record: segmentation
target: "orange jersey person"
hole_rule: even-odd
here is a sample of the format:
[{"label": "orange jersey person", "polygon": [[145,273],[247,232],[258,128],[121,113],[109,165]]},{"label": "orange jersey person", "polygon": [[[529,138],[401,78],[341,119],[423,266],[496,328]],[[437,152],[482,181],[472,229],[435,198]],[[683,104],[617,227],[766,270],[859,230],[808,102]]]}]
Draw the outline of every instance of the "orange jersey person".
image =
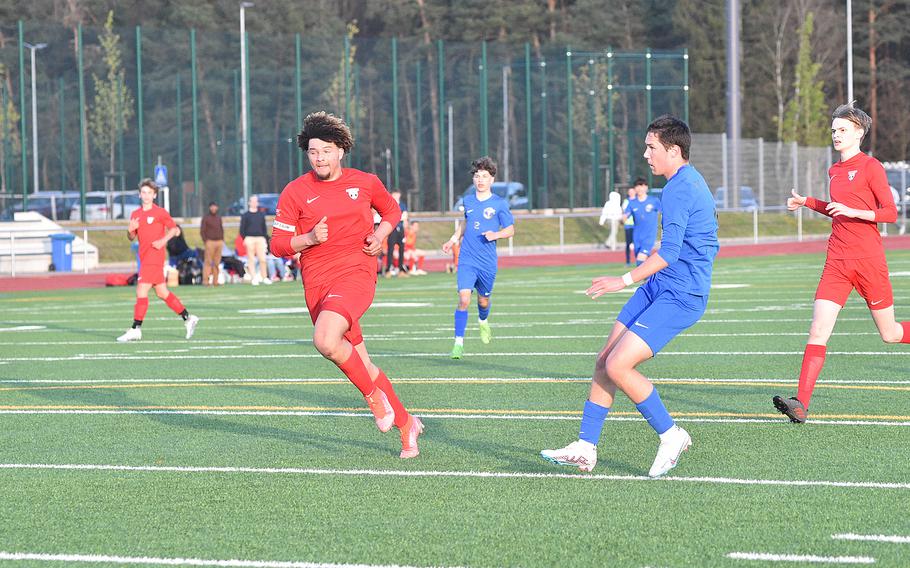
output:
[{"label": "orange jersey person", "polygon": [[118,342],[138,341],[142,338],[141,326],[147,312],[149,292],[153,286],[158,297],[165,301],[166,305],[183,318],[186,330],[186,339],[191,339],[199,319],[196,315],[190,315],[177,296],[168,290],[164,274],[164,267],[166,259],[166,245],[169,240],[179,234],[180,230],[168,212],[154,203],[158,190],[157,185],[150,179],[144,179],[140,184],[139,192],[142,206],[131,214],[128,230],[128,236],[131,241],[138,238],[140,267],[136,291],[137,298],[134,307],[134,324],[122,335],[117,338]]},{"label": "orange jersey person", "polygon": [[[371,361],[365,346],[359,321],[371,304],[376,289],[376,259],[383,241],[401,218],[398,205],[375,175],[341,166],[341,160],[354,144],[350,131],[342,120],[330,114],[319,112],[306,116],[297,143],[307,154],[312,170],[288,184],[281,193],[273,226],[271,249],[275,256],[288,257],[300,252],[300,263],[306,303],[314,325],[313,345],[323,356],[333,362],[362,393],[380,431],[387,432],[394,424],[401,431],[401,459],[418,456],[417,439],[424,429],[420,419],[409,414],[399,400],[387,376]],[[372,208],[380,214],[381,222],[374,228]]]},{"label": "orange jersey person", "polygon": [[424,251],[417,249],[417,241],[420,225],[419,221],[411,221],[405,233],[404,244],[404,250],[405,264],[409,266],[408,270],[410,274],[417,275],[424,275],[427,273],[423,269],[423,264],[425,259],[425,255]]}]

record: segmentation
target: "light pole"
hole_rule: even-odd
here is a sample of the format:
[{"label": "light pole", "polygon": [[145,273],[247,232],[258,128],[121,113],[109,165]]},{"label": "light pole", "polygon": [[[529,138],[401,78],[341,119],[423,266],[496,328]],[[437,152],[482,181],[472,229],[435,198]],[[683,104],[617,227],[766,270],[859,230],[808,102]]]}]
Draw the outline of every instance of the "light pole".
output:
[{"label": "light pole", "polygon": [[244,203],[248,201],[250,192],[249,183],[249,160],[248,137],[247,96],[247,74],[245,22],[245,9],[255,6],[253,2],[240,2],[240,27],[241,49],[241,108],[240,112],[241,122],[241,139],[243,191]]},{"label": "light pole", "polygon": [[34,188],[33,193],[39,192],[39,181],[38,172],[39,168],[38,157],[37,126],[36,78],[36,67],[35,52],[47,47],[46,43],[31,44],[27,42],[23,42],[23,46],[30,50],[31,54],[31,86],[32,120],[33,161],[33,170]]}]

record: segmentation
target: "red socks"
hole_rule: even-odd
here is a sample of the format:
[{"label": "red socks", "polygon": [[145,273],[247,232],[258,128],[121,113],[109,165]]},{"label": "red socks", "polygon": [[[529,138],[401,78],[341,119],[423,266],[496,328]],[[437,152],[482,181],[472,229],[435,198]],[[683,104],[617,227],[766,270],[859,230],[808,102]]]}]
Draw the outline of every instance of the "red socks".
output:
[{"label": "red socks", "polygon": [[134,307],[134,320],[143,321],[147,312],[149,304],[148,296],[144,298],[137,298]]},{"label": "red socks", "polygon": [[903,343],[910,343],[910,321],[899,322],[903,329],[903,334],[902,338],[900,342]]},{"label": "red socks", "polygon": [[394,425],[399,428],[404,427],[408,421],[409,415],[397,396],[391,383],[381,368],[375,382],[376,387],[382,390],[386,396],[395,414]]},{"label": "red socks", "polygon": [[176,295],[171,292],[165,300],[166,305],[176,313],[180,316],[185,309],[184,306]]},{"label": "red socks", "polygon": [[[337,366],[346,376],[361,392],[365,397],[373,392],[374,385],[364,364],[356,349],[352,348],[350,357],[343,363]],[[393,402],[393,409],[395,408]]]},{"label": "red socks", "polygon": [[817,379],[823,367],[826,353],[826,345],[807,344],[805,350],[800,373],[797,397],[800,402],[808,409],[813,390]]}]

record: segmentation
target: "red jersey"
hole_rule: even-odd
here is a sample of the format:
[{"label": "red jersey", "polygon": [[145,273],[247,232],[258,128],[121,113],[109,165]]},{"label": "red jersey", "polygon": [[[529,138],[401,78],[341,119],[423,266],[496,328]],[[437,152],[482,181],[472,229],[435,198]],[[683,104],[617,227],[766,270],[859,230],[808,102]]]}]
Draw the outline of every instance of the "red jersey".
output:
[{"label": "red jersey", "polygon": [[[833,217],[832,232],[829,238],[827,256],[833,259],[852,259],[885,256],[877,223],[890,223],[896,221],[897,211],[882,163],[872,157],[861,152],[846,161],[839,161],[829,168],[829,189],[831,200],[851,208],[874,211],[875,221],[870,221],[842,216]],[[807,197],[806,206],[827,216],[831,216],[825,209],[829,202]]]},{"label": "red jersey", "polygon": [[301,251],[300,261],[304,286],[317,286],[335,280],[354,270],[364,269],[375,276],[376,260],[363,252],[366,237],[374,232],[372,208],[376,210],[384,220],[394,226],[400,221],[401,210],[377,176],[350,168],[344,168],[339,179],[332,181],[320,181],[312,171],[290,182],[281,193],[274,221],[270,248],[277,257],[288,257],[296,254],[289,241],[293,235],[309,233],[323,217],[327,217],[328,239],[324,242]]},{"label": "red jersey", "polygon": [[176,223],[167,211],[162,207],[152,204],[151,210],[146,211],[141,208],[134,210],[130,218],[139,220],[139,227],[137,231],[139,246],[139,255],[141,264],[158,265],[164,265],[167,253],[166,248],[156,249],[151,246],[153,242],[164,237],[169,229],[176,227]]}]

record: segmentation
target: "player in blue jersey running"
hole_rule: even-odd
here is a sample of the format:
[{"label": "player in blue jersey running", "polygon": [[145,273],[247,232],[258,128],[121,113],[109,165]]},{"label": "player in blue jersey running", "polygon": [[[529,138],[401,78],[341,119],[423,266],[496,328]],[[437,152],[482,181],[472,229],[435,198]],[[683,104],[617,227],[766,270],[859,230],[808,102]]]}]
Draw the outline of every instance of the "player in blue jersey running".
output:
[{"label": "player in blue jersey running", "polygon": [[483,343],[490,343],[492,334],[488,320],[490,309],[490,299],[497,271],[497,257],[496,240],[514,236],[514,219],[509,209],[508,201],[491,192],[497,169],[496,163],[490,157],[482,157],[472,162],[472,174],[476,193],[464,195],[464,221],[458,224],[452,237],[442,245],[442,249],[447,255],[462,238],[457,271],[458,305],[454,315],[454,328],[455,342],[451,354],[452,359],[460,359],[464,351],[464,337],[468,316],[467,312],[473,289],[478,293],[477,301],[480,337]]},{"label": "player in blue jersey running", "polygon": [[651,477],[661,476],[676,466],[680,454],[691,445],[691,438],[686,431],[675,424],[652,383],[637,370],[637,366],[654,356],[677,335],[698,321],[706,309],[714,259],[719,249],[713,197],[702,176],[688,162],[691,135],[686,123],[674,117],[662,116],[649,125],[645,141],[646,149],[644,155],[653,173],[669,179],[663,190],[662,246],[659,251],[621,277],[601,277],[594,279],[586,293],[593,298],[631,286],[635,282],[647,279],[635,292],[620,312],[604,347],[597,356],[589,397],[585,403],[578,440],[563,448],[541,451],[542,458],[557,464],[575,466],[584,471],[591,471],[596,464],[598,440],[617,388],[627,395],[660,438],[657,455],[649,471]]},{"label": "player in blue jersey running", "polygon": [[661,201],[657,198],[649,195],[649,189],[647,181],[643,178],[637,178],[634,183],[636,198],[630,199],[624,211],[624,218],[631,217],[634,221],[633,245],[636,256],[636,265],[641,265],[653,252],[657,235],[658,215],[661,210]]}]

